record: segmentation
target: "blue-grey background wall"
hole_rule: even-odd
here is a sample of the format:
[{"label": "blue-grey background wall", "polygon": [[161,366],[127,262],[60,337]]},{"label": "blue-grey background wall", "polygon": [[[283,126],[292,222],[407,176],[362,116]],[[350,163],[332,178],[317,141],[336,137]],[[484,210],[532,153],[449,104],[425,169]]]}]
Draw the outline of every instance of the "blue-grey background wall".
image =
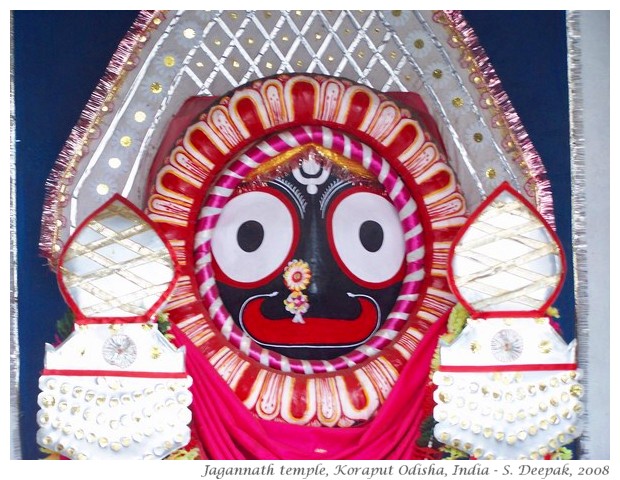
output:
[{"label": "blue-grey background wall", "polygon": [[[37,253],[45,182],[56,158],[121,39],[137,16],[137,11],[14,11],[13,16],[13,38],[16,132],[16,196],[17,210],[20,371],[20,418],[23,459],[41,458],[35,439],[39,371],[42,367],[45,342],[54,342],[56,322],[68,310],[59,292],[54,275]],[[570,270],[561,295],[556,303],[562,315],[561,324],[567,341],[574,336],[574,312],[571,240],[571,195],[565,17],[564,11],[464,11],[465,16],[477,34],[548,171],[554,195],[557,229],[566,251]]]}]

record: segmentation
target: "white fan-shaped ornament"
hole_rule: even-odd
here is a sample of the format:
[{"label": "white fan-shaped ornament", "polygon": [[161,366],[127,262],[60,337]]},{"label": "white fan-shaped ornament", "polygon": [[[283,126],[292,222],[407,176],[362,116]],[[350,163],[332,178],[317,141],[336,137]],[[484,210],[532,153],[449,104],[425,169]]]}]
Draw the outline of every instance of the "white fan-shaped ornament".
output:
[{"label": "white fan-shaped ornament", "polygon": [[543,459],[579,436],[582,430],[579,418],[583,412],[583,389],[576,363],[576,341],[566,344],[544,315],[547,308],[556,297],[564,277],[563,253],[555,235],[543,219],[508,184],[503,184],[474,212],[468,223],[457,237],[451,251],[449,278],[455,294],[471,314],[464,329],[453,342],[440,344],[440,366],[432,377],[436,387],[434,417],[437,422],[433,433],[438,440],[480,459]]},{"label": "white fan-shaped ornament", "polygon": [[455,293],[469,311],[488,316],[502,316],[502,312],[517,312],[528,313],[543,312],[555,297],[564,278],[564,259],[558,239],[542,217],[514,190],[507,184],[503,184],[482,204],[455,240],[450,263],[450,279]]},{"label": "white fan-shaped ornament", "polygon": [[176,349],[159,331],[151,320],[173,287],[176,275],[172,252],[145,217],[128,202],[117,195],[87,219],[74,233],[61,257],[59,285],[76,316],[76,329],[58,348],[46,344],[45,365],[40,381],[37,442],[44,447],[72,459],[159,459],[186,445],[190,438],[191,377],[186,374],[184,349]]}]

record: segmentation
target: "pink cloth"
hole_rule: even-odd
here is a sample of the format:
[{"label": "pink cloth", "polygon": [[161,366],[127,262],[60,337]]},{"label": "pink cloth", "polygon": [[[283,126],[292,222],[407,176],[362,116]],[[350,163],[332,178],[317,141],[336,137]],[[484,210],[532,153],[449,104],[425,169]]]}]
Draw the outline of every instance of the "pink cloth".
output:
[{"label": "pink cloth", "polygon": [[254,416],[243,404],[200,351],[177,326],[172,327],[177,345],[184,345],[187,350],[187,371],[193,378],[193,427],[205,453],[209,458],[221,460],[260,459],[305,460],[349,459],[369,460],[390,459],[415,459],[428,458],[426,450],[416,445],[421,423],[429,412],[429,373],[431,360],[436,347],[439,335],[445,331],[446,315],[431,327],[402,371],[400,377],[389,396],[374,418],[360,426],[345,428],[311,427],[262,420]]}]

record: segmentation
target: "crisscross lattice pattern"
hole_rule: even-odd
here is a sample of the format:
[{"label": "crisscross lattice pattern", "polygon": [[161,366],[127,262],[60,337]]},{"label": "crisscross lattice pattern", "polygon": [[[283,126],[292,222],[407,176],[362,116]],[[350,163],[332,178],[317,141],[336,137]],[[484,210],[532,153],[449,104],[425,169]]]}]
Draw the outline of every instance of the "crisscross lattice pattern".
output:
[{"label": "crisscross lattice pattern", "polygon": [[519,311],[540,309],[558,286],[561,280],[562,266],[558,245],[546,229],[544,224],[522,203],[508,192],[504,192],[493,202],[487,206],[473,222],[455,249],[454,266],[454,280],[459,292],[476,311]]},{"label": "crisscross lattice pattern", "polygon": [[115,202],[84,225],[68,248],[63,257],[61,274],[64,285],[84,317],[123,317],[144,315],[159,299],[168,287],[174,275],[174,268],[168,251],[165,245],[150,225],[129,208],[120,202]]},{"label": "crisscross lattice pattern", "polygon": [[[351,78],[368,85],[380,90],[408,90],[399,77],[409,55],[401,40],[389,26],[382,13],[375,11],[358,12],[346,11],[292,11],[264,12],[257,11],[239,15],[232,12],[217,12],[203,32],[203,39],[196,50],[190,53],[186,59],[186,72],[196,83],[204,94],[212,93],[217,94],[253,79],[284,72],[305,71],[311,73],[320,73]],[[190,55],[194,57],[193,65],[188,62]],[[203,71],[211,71],[205,79]]]}]

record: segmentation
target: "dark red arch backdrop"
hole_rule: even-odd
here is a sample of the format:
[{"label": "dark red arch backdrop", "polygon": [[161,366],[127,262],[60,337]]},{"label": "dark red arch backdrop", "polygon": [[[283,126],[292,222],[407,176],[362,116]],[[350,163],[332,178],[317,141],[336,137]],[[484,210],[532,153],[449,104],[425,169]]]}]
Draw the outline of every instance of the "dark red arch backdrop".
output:
[{"label": "dark red arch backdrop", "polygon": [[[20,376],[19,417],[23,459],[34,459],[42,457],[35,442],[38,378],[42,366],[45,342],[54,342],[56,322],[68,310],[59,292],[54,275],[37,253],[45,182],[56,158],[118,44],[138,14],[134,11],[14,11],[13,16],[13,34],[16,134],[16,180],[19,317]],[[465,17],[476,32],[547,169],[554,197],[557,230],[566,252],[569,272],[561,294],[556,303],[562,316],[561,324],[567,341],[573,338],[575,324],[572,270],[571,225],[571,193],[565,11],[464,11]]]}]

